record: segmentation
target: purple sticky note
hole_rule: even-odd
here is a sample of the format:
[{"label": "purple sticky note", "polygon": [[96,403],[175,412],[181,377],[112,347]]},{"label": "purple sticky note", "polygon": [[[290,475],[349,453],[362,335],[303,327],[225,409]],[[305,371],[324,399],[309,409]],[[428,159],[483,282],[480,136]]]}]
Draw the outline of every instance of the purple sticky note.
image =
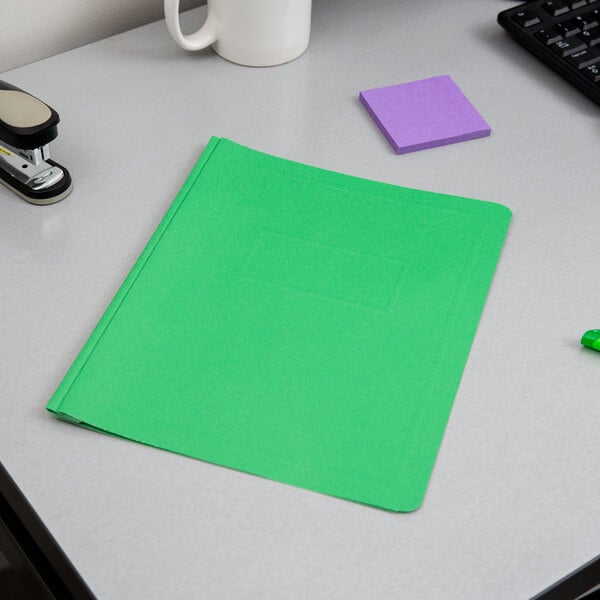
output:
[{"label": "purple sticky note", "polygon": [[360,92],[360,100],[383,133],[397,154],[401,154],[423,149],[435,147],[490,135],[491,130],[489,126],[449,76],[443,75],[397,85],[367,90]]}]

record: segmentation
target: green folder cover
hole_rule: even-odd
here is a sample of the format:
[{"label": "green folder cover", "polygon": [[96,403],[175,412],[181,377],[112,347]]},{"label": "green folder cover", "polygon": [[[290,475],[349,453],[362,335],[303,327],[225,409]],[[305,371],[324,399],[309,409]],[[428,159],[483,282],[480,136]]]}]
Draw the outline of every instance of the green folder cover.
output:
[{"label": "green folder cover", "polygon": [[498,204],[389,185],[324,170],[263,154],[222,138],[212,138],[169,210],[47,406],[57,416],[83,426],[300,487],[394,511],[412,511],[421,505],[510,220],[510,210]]}]

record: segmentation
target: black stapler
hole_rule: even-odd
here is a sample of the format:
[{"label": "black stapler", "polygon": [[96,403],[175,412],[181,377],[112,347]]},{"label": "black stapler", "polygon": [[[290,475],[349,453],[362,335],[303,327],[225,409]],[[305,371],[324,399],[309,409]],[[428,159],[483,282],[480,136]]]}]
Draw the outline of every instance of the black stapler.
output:
[{"label": "black stapler", "polygon": [[34,204],[43,205],[55,203],[66,197],[72,191],[72,183],[70,175],[66,168],[49,159],[49,143],[57,137],[58,131],[59,116],[55,110],[30,94],[0,79],[0,182],[27,201]]}]

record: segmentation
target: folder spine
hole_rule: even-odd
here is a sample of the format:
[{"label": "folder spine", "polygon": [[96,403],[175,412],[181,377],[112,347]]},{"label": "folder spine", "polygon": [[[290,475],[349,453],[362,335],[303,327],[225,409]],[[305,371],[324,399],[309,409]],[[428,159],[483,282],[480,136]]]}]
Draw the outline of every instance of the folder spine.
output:
[{"label": "folder spine", "polygon": [[155,232],[135,263],[129,274],[126,278],[70,368],[45,408],[61,419],[77,424],[82,422],[71,414],[67,415],[61,411],[61,404],[65,399],[91,354],[133,285],[165,232],[205,166],[222,139],[212,136],[193,169],[161,221]]}]

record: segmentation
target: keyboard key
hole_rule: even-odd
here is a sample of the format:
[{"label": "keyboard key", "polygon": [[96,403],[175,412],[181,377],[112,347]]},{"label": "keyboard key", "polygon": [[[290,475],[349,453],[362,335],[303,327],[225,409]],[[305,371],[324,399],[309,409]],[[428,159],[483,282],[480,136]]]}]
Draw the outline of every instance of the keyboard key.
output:
[{"label": "keyboard key", "polygon": [[596,11],[584,14],[574,18],[579,23],[580,27],[583,31],[597,27],[599,23]]},{"label": "keyboard key", "polygon": [[584,42],[589,46],[594,46],[600,43],[600,28],[596,28],[594,29],[585,31],[577,37]]},{"label": "keyboard key", "polygon": [[537,14],[530,10],[524,10],[518,12],[512,17],[514,21],[523,27],[530,27],[534,25],[538,24],[542,21],[537,15]]},{"label": "keyboard key", "polygon": [[584,75],[590,79],[594,82],[600,82],[600,64],[593,64],[584,68],[583,71]]},{"label": "keyboard key", "polygon": [[567,4],[571,10],[574,10],[582,7],[587,5],[588,4],[587,0],[567,0]]},{"label": "keyboard key", "polygon": [[552,16],[559,16],[569,12],[569,7],[560,0],[549,0],[540,6]]},{"label": "keyboard key", "polygon": [[564,37],[570,37],[582,31],[580,22],[576,19],[570,19],[559,23],[555,26],[555,30]]},{"label": "keyboard key", "polygon": [[600,8],[597,8],[593,10],[584,14],[585,15],[581,15],[583,18],[588,19],[591,21],[596,21],[597,24],[600,23]]},{"label": "keyboard key", "polygon": [[574,38],[570,40],[562,40],[550,46],[553,50],[561,56],[564,57],[570,56],[570,55],[585,49],[586,45],[580,39]]},{"label": "keyboard key", "polygon": [[542,29],[537,32],[533,35],[540,41],[546,45],[550,45],[555,43],[561,40],[562,36],[554,31],[550,29]]},{"label": "keyboard key", "polygon": [[567,59],[567,61],[578,69],[580,70],[590,65],[600,61],[600,50],[597,48],[587,48],[587,49],[577,52],[571,55]]}]

